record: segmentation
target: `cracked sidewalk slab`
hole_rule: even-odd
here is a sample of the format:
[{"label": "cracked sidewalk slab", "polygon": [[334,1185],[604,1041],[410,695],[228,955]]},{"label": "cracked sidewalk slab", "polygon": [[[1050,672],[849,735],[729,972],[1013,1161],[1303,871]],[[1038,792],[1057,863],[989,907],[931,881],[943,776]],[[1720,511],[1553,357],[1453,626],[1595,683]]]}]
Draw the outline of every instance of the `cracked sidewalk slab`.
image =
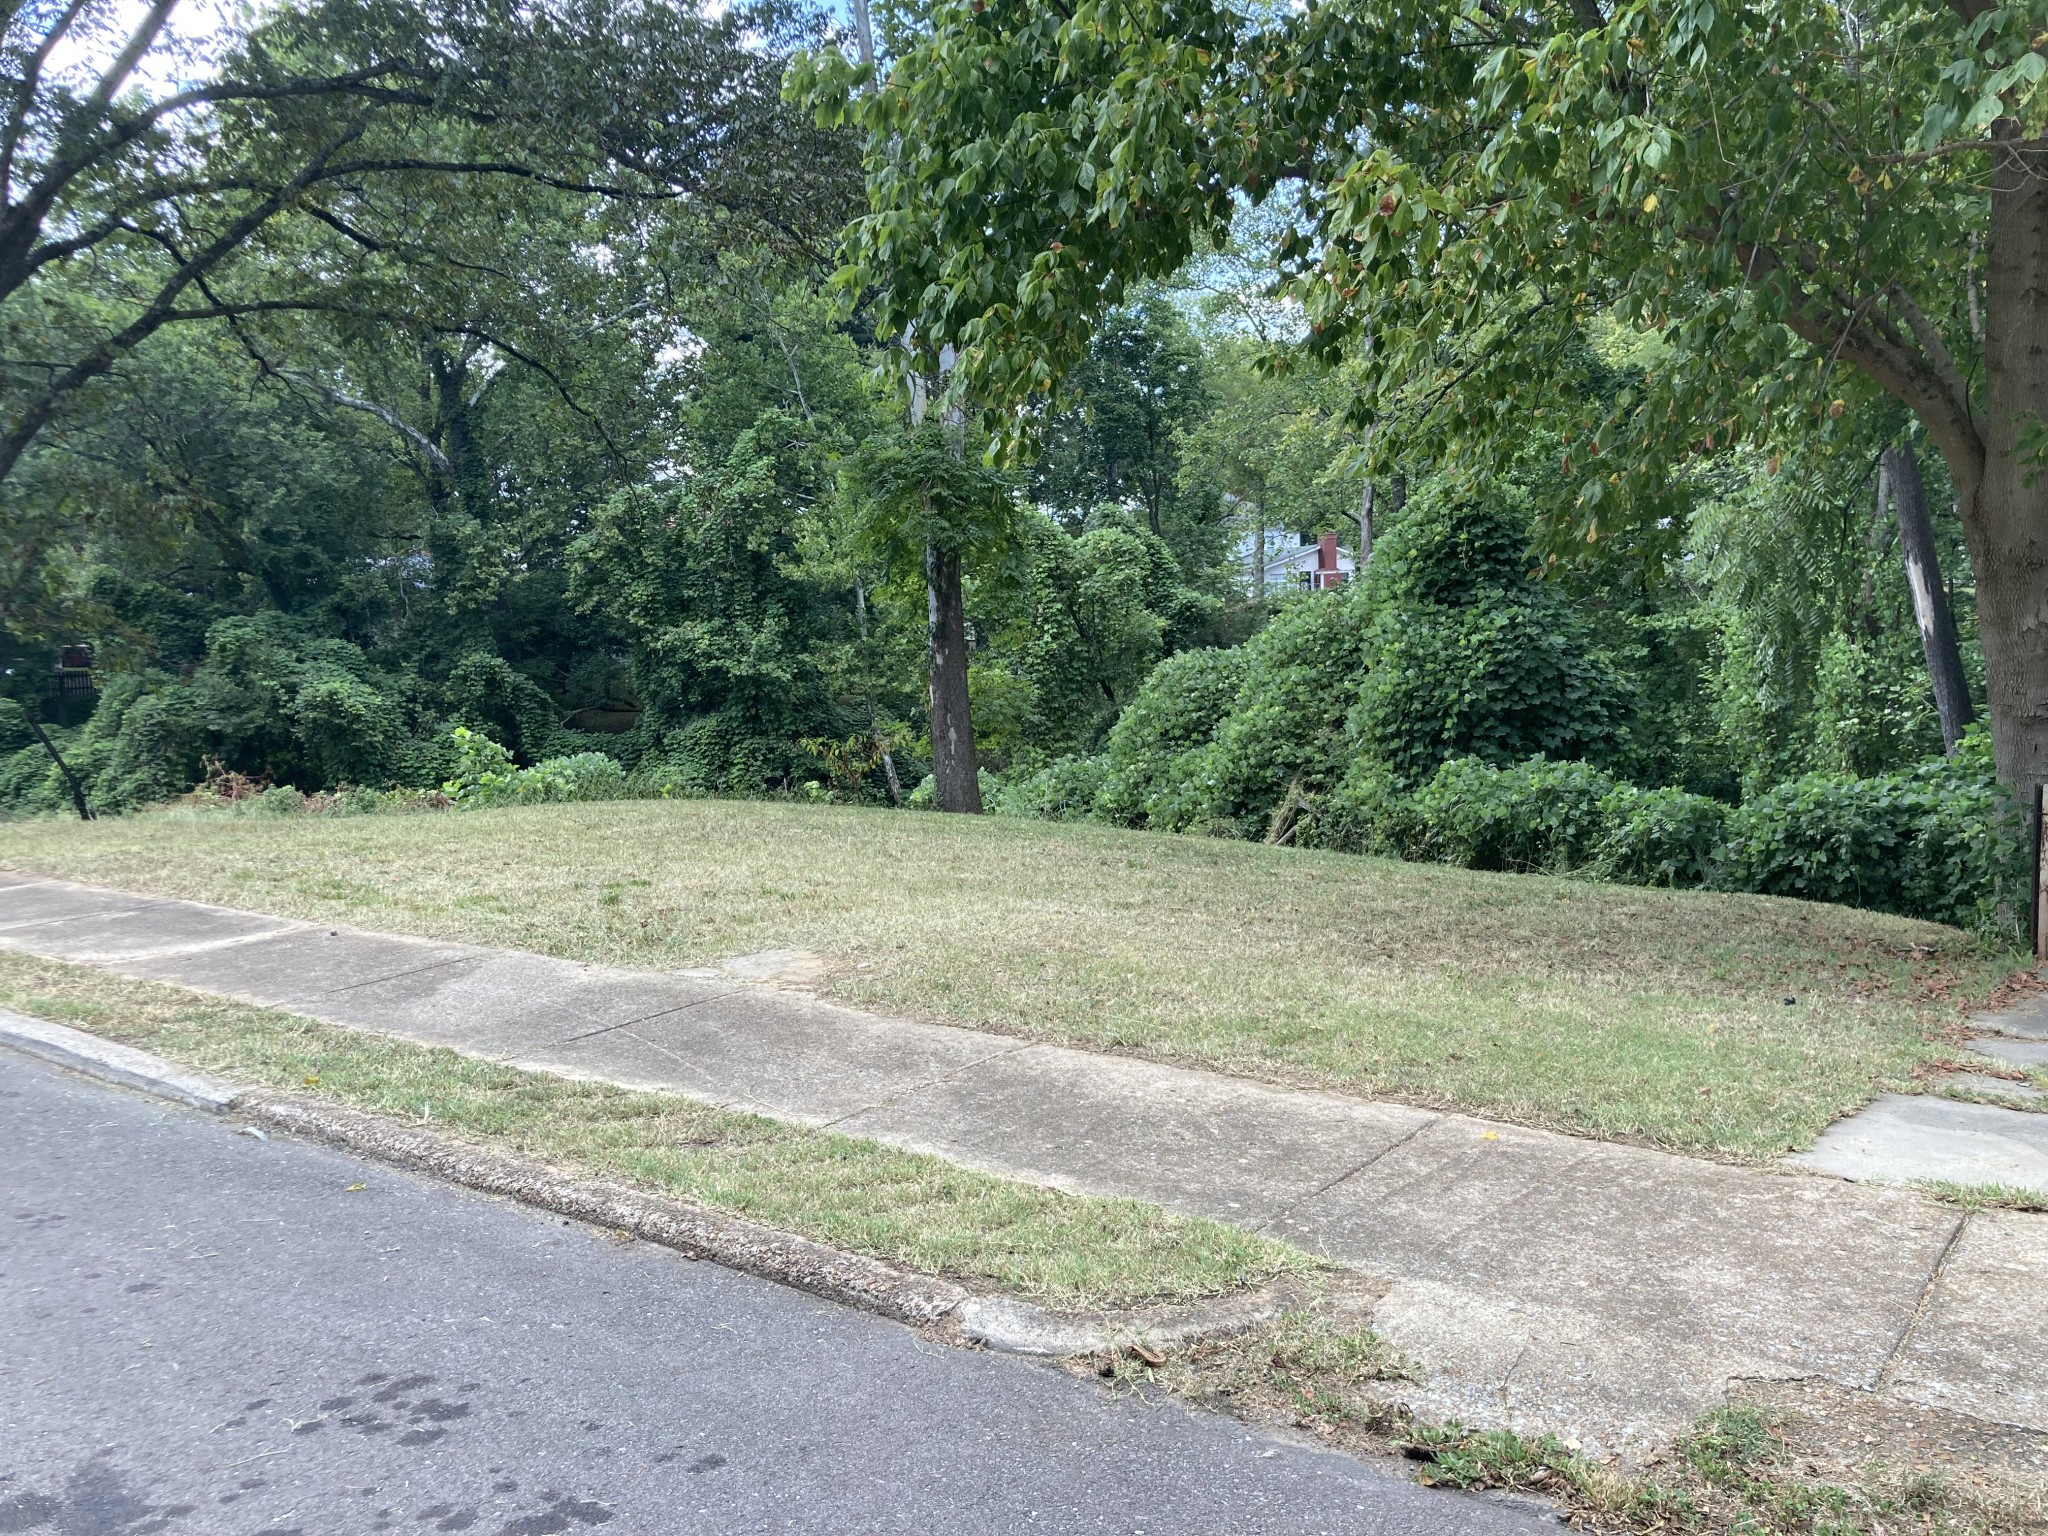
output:
[{"label": "cracked sidewalk slab", "polygon": [[1922,1095],[1888,1094],[1829,1128],[1809,1151],[1787,1159],[1789,1163],[1849,1179],[1906,1181],[1918,1179],[1959,1184],[1998,1185],[2048,1194],[2048,1116],[2031,1110]]},{"label": "cracked sidewalk slab", "polygon": [[[1968,1244],[1935,1285],[1936,1268],[1956,1232],[1956,1213],[1909,1192],[1720,1164],[1430,1111],[871,1014],[727,973],[663,975],[315,925],[44,880],[0,881],[0,945],[91,963],[527,1067],[678,1092],[943,1156],[964,1165],[1088,1194],[1127,1196],[1269,1232],[1387,1286],[1375,1324],[1422,1369],[1414,1405],[1470,1424],[1574,1435],[1589,1447],[1638,1456],[1665,1443],[1727,1394],[1731,1379],[1819,1379],[1872,1391],[1910,1333],[1897,1388],[2016,1413],[2036,1410],[1994,1381],[1991,1368],[2048,1381],[2048,1309],[1996,1303],[2005,1270],[1977,1263]],[[2048,1281],[2048,1256],[2022,1244],[2013,1264]],[[107,917],[104,934],[65,939],[71,921]],[[2017,1217],[2018,1232],[2048,1232],[2048,1217]],[[46,902],[68,921],[38,921]]]}]

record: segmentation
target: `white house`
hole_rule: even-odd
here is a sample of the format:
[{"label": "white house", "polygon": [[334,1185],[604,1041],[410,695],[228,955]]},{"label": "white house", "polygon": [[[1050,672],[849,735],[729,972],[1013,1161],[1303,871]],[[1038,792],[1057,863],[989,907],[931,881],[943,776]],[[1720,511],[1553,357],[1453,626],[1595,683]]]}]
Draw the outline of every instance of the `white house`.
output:
[{"label": "white house", "polygon": [[1241,535],[1235,557],[1242,583],[1256,595],[1292,588],[1327,589],[1350,579],[1355,569],[1355,557],[1339,545],[1337,533],[1297,534],[1283,529],[1250,530]]}]

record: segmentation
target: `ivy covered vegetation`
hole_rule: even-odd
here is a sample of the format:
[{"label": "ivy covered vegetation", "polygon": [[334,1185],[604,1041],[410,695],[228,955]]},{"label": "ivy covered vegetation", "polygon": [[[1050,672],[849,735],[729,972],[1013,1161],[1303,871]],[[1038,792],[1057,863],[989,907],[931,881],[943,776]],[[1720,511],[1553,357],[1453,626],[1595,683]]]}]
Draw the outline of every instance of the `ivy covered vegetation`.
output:
[{"label": "ivy covered vegetation", "polygon": [[[1544,313],[1545,362],[1519,426],[1478,448],[1414,403],[1360,411],[1375,363],[1317,343],[1276,281],[1307,217],[1281,197],[1207,222],[1187,261],[1124,286],[1021,415],[912,408],[878,293],[839,277],[840,232],[874,202],[874,144],[785,89],[837,46],[822,22],[782,12],[708,19],[619,0],[560,6],[566,35],[634,40],[574,49],[512,7],[394,0],[378,7],[279,7],[220,40],[219,77],[254,100],[325,49],[335,68],[235,117],[151,103],[146,71],[61,133],[79,90],[25,85],[37,142],[106,172],[61,176],[48,257],[0,300],[10,344],[0,377],[13,449],[0,478],[0,815],[122,814],[186,797],[267,813],[431,809],[616,797],[767,796],[963,809],[937,758],[967,767],[989,811],[1516,869],[1812,897],[1990,929],[2011,921],[2023,882],[2016,825],[1981,728],[1947,744],[1901,538],[1926,525],[1967,712],[1985,699],[1975,591],[1949,474],[1898,405],[1871,394],[1735,445],[1710,430],[1612,493],[1641,495],[1635,516],[1575,513],[1599,442],[1573,423],[1636,409],[1680,342],[1597,295]],[[317,103],[360,54],[434,78],[457,31],[479,98],[374,116],[377,150],[328,178],[352,131]],[[178,219],[220,233],[206,304],[181,300]],[[1335,532],[1351,579],[1306,590],[1304,540]],[[971,744],[945,712],[943,669],[962,662]],[[178,147],[131,163],[124,111]],[[650,88],[701,117],[634,108]],[[63,249],[62,229],[105,230],[89,252]],[[144,229],[125,211],[138,196],[166,221]],[[195,170],[133,192],[172,160]]]}]

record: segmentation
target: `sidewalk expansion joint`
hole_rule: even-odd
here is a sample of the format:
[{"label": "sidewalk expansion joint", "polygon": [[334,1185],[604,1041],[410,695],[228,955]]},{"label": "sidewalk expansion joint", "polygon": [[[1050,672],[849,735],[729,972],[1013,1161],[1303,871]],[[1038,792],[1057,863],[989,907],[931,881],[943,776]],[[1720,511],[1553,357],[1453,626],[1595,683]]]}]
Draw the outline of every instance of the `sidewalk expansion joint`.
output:
[{"label": "sidewalk expansion joint", "polygon": [[60,924],[132,916],[167,904],[169,899],[156,899],[141,902],[137,905],[117,908],[112,910],[80,913],[65,913],[42,919],[32,919],[0,925],[0,940],[18,933]]},{"label": "sidewalk expansion joint", "polygon": [[467,953],[432,963],[370,978],[343,986],[329,989],[314,995],[320,997],[331,997],[475,960],[479,955],[472,953]]},{"label": "sidewalk expansion joint", "polygon": [[913,1096],[953,1081],[992,1062],[1039,1048],[1037,1042],[1022,1042],[990,1053],[937,1076],[908,1086],[900,1091],[821,1123],[819,1129],[830,1129],[853,1119],[888,1108]]},{"label": "sidewalk expansion joint", "polygon": [[158,959],[205,954],[260,942],[310,930],[314,924],[293,924],[262,932],[161,947],[115,956],[115,963],[126,965]]}]

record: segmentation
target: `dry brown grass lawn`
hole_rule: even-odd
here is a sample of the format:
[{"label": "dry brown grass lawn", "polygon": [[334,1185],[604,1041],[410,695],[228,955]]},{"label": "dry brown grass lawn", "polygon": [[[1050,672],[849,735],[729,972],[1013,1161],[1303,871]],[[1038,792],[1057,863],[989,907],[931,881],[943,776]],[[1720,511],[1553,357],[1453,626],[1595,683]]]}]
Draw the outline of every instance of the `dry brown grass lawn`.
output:
[{"label": "dry brown grass lawn", "polygon": [[830,992],[853,1003],[1068,1043],[1490,1114],[1515,1121],[1741,1159],[1766,1159],[1809,1141],[1831,1120],[1945,1052],[1962,997],[1986,993],[2014,963],[1936,925],[1765,897],[1659,891],[1077,826],[762,802],[684,801],[560,805],[478,812],[349,818],[161,813],[84,825],[51,820],[0,827],[0,866],[291,915],[637,967],[676,968],[767,949],[807,948],[828,958]]}]

